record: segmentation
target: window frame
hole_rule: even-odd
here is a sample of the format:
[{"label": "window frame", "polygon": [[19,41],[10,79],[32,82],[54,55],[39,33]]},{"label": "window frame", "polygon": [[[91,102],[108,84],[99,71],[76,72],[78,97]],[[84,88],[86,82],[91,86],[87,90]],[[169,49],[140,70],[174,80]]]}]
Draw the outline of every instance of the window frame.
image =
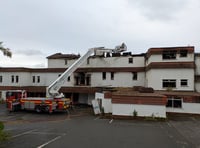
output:
[{"label": "window frame", "polygon": [[102,80],[106,80],[106,72],[102,72]]},{"label": "window frame", "polygon": [[180,57],[187,57],[188,55],[188,50],[180,50]]},{"label": "window frame", "polygon": [[[180,86],[183,87],[187,87],[188,85],[188,79],[181,79],[180,82]],[[184,83],[185,83],[185,84],[184,85]]]},{"label": "window frame", "polygon": [[4,76],[0,75],[0,83],[4,82],[3,81],[3,77]]},{"label": "window frame", "polygon": [[138,73],[136,72],[132,72],[132,80],[138,80]]},{"label": "window frame", "polygon": [[128,62],[129,64],[133,64],[133,57],[129,57],[131,58],[128,58]]},{"label": "window frame", "polygon": [[[177,84],[176,84],[176,79],[164,79],[162,80],[162,88],[176,88],[177,87]],[[173,83],[175,83],[173,84]],[[164,84],[165,83],[165,84]],[[168,85],[167,85],[168,84]],[[174,85],[174,86],[173,86]]]},{"label": "window frame", "polygon": [[14,75],[11,75],[11,83],[14,83],[15,80]]},{"label": "window frame", "polygon": [[40,83],[40,76],[37,76],[37,83]]},{"label": "window frame", "polygon": [[111,79],[112,80],[114,80],[114,72],[112,72],[110,73]]},{"label": "window frame", "polygon": [[15,82],[18,83],[19,83],[19,76],[17,74],[15,77]]},{"label": "window frame", "polygon": [[177,55],[177,51],[175,50],[164,50],[162,53],[162,59],[165,60],[172,60],[176,59]]},{"label": "window frame", "polygon": [[[173,98],[168,98],[167,101],[166,107],[169,108],[180,108],[180,110],[183,106],[183,99],[181,98],[177,98],[171,97]],[[169,104],[169,102],[170,102],[170,103]]]}]

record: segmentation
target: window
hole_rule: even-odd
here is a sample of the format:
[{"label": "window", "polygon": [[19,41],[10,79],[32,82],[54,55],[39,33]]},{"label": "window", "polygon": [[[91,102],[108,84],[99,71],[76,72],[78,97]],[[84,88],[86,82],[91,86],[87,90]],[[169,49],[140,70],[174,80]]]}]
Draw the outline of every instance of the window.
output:
[{"label": "window", "polygon": [[89,65],[90,61],[89,57],[88,59],[87,57],[87,65]]},{"label": "window", "polygon": [[37,76],[37,83],[40,83],[40,76]]},{"label": "window", "polygon": [[105,80],[106,78],[106,72],[102,72],[102,79]]},{"label": "window", "polygon": [[16,83],[18,83],[19,79],[19,76],[15,76]]},{"label": "window", "polygon": [[180,57],[187,57],[187,55],[188,51],[186,50],[180,50]]},{"label": "window", "polygon": [[188,86],[188,80],[186,79],[181,79],[181,84],[180,82],[181,86]]},{"label": "window", "polygon": [[16,76],[12,75],[11,78],[11,83],[15,83],[13,82],[18,83],[19,81],[19,76],[17,74]]},{"label": "window", "polygon": [[70,79],[70,76],[68,76],[67,80],[69,83]]},{"label": "window", "polygon": [[11,78],[11,82],[14,83],[14,75],[12,75]]},{"label": "window", "polygon": [[137,72],[134,72],[132,73],[133,75],[132,79],[135,80],[137,80]]},{"label": "window", "polygon": [[87,76],[86,79],[86,85],[91,85],[91,76]]},{"label": "window", "polygon": [[69,64],[68,63],[68,60],[66,58],[65,60],[65,65]]},{"label": "window", "polygon": [[169,50],[171,51],[163,51],[162,58],[165,59],[176,59],[176,55],[177,51],[173,50]]},{"label": "window", "polygon": [[130,64],[133,63],[133,58],[129,58],[129,62]]},{"label": "window", "polygon": [[174,79],[164,79],[163,78],[162,83],[163,88],[176,88],[176,80]]},{"label": "window", "polygon": [[32,76],[32,82],[35,83],[35,76]]},{"label": "window", "polygon": [[111,80],[114,80],[114,72],[111,72]]},{"label": "window", "polygon": [[3,81],[3,76],[0,76],[0,83],[4,82]]},{"label": "window", "polygon": [[178,98],[168,98],[168,99],[166,107],[178,108],[182,108],[182,99],[177,97]]}]

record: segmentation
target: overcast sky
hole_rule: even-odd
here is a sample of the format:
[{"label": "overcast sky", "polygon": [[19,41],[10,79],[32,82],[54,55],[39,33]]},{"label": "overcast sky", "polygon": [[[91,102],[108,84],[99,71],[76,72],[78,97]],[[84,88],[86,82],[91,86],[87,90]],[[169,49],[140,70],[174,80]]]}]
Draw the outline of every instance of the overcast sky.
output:
[{"label": "overcast sky", "polygon": [[149,48],[154,47],[189,46],[188,45],[195,46],[195,51],[200,52],[200,0],[0,0],[1,4],[0,13],[0,41],[4,42],[3,46],[10,48],[13,53],[13,57],[9,58],[0,53],[0,66],[3,67],[9,66],[13,67],[17,66],[24,67],[47,67],[47,61],[46,57],[52,54],[60,52],[63,53],[76,53],[84,54],[88,48],[103,46],[113,48],[123,42],[127,45],[129,51],[137,54],[146,52]]}]

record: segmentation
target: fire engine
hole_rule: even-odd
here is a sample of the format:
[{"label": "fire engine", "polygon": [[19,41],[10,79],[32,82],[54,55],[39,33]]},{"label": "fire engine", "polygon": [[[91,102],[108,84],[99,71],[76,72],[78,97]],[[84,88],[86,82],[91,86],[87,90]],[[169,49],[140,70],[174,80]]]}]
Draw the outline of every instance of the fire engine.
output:
[{"label": "fire engine", "polygon": [[123,42],[122,45],[118,46],[117,45],[114,49],[110,49],[102,47],[91,48],[81,57],[77,60],[59,77],[51,84],[46,88],[46,96],[45,98],[33,97],[27,97],[27,92],[24,90],[13,90],[7,91],[6,96],[6,101],[7,107],[9,111],[26,110],[34,110],[39,113],[45,111],[43,112],[47,112],[51,113],[55,111],[65,111],[70,107],[71,103],[70,99],[64,98],[64,94],[59,92],[60,89],[67,80],[67,79],[77,68],[83,64],[90,55],[94,53],[94,54],[99,56],[106,55],[108,54],[106,53],[119,53],[125,51],[126,51],[127,47]]}]

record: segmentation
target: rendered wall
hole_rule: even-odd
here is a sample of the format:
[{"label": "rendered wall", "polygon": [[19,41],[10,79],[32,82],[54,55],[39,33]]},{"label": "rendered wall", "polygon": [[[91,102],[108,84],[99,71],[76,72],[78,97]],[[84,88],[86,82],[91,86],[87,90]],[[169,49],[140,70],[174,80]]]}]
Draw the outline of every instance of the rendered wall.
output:
[{"label": "rendered wall", "polygon": [[113,102],[112,107],[112,113],[113,115],[124,116],[133,116],[134,109],[136,112],[137,110],[137,115],[139,116],[146,117],[150,117],[154,116],[155,117],[159,117],[166,118],[166,108],[165,106],[157,105],[146,105],[130,104],[114,104]]},{"label": "rendered wall", "polygon": [[[79,67],[88,67],[92,68],[99,67],[132,67],[144,67],[144,56],[134,57],[130,56],[126,56],[126,57],[121,56],[119,57],[105,57],[107,58],[101,57],[94,57],[96,58],[90,57],[89,59],[89,63],[88,65],[87,60]],[[59,64],[59,68],[66,68],[70,66],[71,64],[75,62],[75,60],[67,60],[67,65],[65,65],[65,59],[48,59],[48,68],[58,68],[58,66]],[[129,63],[129,58],[133,58],[133,63]]]},{"label": "rendered wall", "polygon": [[177,54],[176,59],[162,59],[162,54],[151,55],[148,60],[146,64],[148,65],[149,64],[152,62],[185,62],[194,61],[194,54],[192,53],[193,54],[188,54],[187,57],[180,57],[180,54]]},{"label": "rendered wall", "polygon": [[138,72],[138,78],[137,80],[133,80],[133,74],[130,72],[115,72],[114,75],[114,80],[111,80],[111,74],[110,72],[106,72],[106,78],[104,81],[102,78],[102,72],[95,72],[97,73],[92,73],[91,78],[91,86],[102,86],[119,87],[127,87],[140,86],[144,86],[145,74],[144,72]]},{"label": "rendered wall", "polygon": [[[147,75],[147,85],[148,87],[152,87],[156,90],[165,90],[168,88],[163,88],[162,85],[162,80],[165,79],[176,79],[176,88],[173,89],[176,90],[193,91],[194,91],[194,70],[192,69],[153,69],[148,71],[146,77]],[[180,85],[181,78],[182,79],[187,79],[188,81],[188,86],[184,86],[184,87]]]},{"label": "rendered wall", "polygon": [[95,99],[98,100],[98,99],[102,100],[102,106],[104,109],[104,113],[112,113],[112,106],[111,99],[106,98],[105,100],[104,95],[104,93],[95,93]]},{"label": "rendered wall", "polygon": [[183,101],[182,106],[182,108],[171,108],[167,107],[166,110],[168,112],[183,113],[199,114],[200,114],[200,103],[184,103]]}]

